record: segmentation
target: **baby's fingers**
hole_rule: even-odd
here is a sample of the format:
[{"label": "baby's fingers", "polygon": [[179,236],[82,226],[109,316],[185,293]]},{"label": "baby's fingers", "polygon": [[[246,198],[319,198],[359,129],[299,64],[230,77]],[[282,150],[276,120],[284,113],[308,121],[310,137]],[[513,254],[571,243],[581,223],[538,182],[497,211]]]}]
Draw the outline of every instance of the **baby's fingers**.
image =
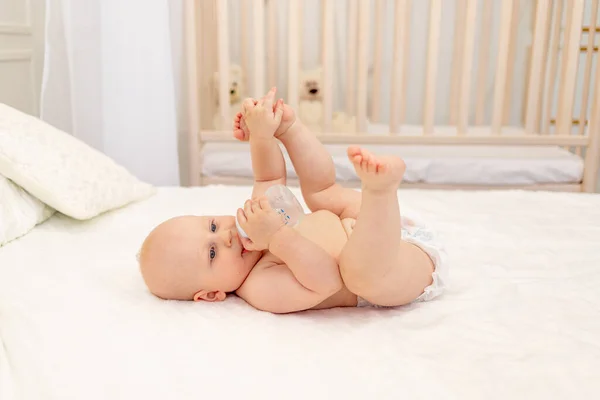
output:
[{"label": "baby's fingers", "polygon": [[252,202],[251,200],[247,200],[244,205],[244,211],[247,217],[253,214]]},{"label": "baby's fingers", "polygon": [[251,251],[255,251],[256,250],[254,245],[251,239],[239,236],[242,243],[242,246],[247,250]]},{"label": "baby's fingers", "polygon": [[276,102],[275,107],[276,107],[274,111],[274,118],[277,123],[280,123],[283,113],[283,99],[280,99]]},{"label": "baby's fingers", "polygon": [[269,110],[273,109],[273,106],[274,96],[276,92],[276,87],[272,87],[262,100],[262,104]]},{"label": "baby's fingers", "polygon": [[237,211],[237,219],[240,225],[242,225],[246,224],[247,220],[246,215],[243,209],[239,208]]},{"label": "baby's fingers", "polygon": [[255,104],[256,104],[253,99],[249,98],[247,98],[243,101],[242,106],[243,112],[246,113],[253,108],[254,108]]},{"label": "baby's fingers", "polygon": [[259,205],[262,210],[268,210],[270,209],[270,205],[267,197],[266,196],[262,196],[259,200]]}]

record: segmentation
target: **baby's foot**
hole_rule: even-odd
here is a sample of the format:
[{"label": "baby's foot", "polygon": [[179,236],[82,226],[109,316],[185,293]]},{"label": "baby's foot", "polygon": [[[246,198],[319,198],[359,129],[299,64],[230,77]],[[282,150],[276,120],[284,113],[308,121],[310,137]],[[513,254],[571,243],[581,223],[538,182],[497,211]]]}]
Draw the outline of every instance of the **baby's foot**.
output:
[{"label": "baby's foot", "polygon": [[233,134],[236,139],[240,141],[248,141],[250,137],[250,133],[246,125],[245,121],[241,112],[238,112],[234,119],[233,130]]},{"label": "baby's foot", "polygon": [[276,138],[280,138],[283,135],[289,131],[292,126],[296,121],[296,117],[295,112],[292,107],[284,103],[283,106],[283,112],[281,122],[279,127],[276,131],[274,135]]},{"label": "baby's foot", "polygon": [[350,146],[347,151],[349,159],[353,164],[357,174],[361,180],[364,190],[378,191],[393,190],[397,190],[405,172],[406,167],[404,162],[401,158],[394,156],[376,156],[368,151],[357,146]]}]

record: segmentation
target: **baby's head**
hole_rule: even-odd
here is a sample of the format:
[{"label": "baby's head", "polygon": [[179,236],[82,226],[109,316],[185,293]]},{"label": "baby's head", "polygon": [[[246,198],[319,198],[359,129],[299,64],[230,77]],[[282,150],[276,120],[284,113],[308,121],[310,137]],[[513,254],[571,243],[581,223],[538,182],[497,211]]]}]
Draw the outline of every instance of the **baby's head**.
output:
[{"label": "baby's head", "polygon": [[233,292],[241,286],[260,257],[261,252],[247,252],[242,245],[233,216],[181,216],[167,220],[152,230],[142,245],[139,255],[139,261],[142,275],[146,284],[151,292],[160,298],[173,300],[218,301],[224,300],[227,293]]}]

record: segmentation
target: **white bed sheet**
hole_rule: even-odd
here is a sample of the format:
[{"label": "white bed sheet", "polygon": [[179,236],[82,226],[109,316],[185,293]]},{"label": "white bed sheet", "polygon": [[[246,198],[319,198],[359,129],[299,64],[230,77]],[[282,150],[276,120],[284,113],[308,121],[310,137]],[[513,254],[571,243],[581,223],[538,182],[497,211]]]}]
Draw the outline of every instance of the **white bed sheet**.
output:
[{"label": "white bed sheet", "polygon": [[537,399],[592,398],[600,391],[600,289],[600,195],[511,191],[507,192],[400,191],[401,204],[432,220],[446,242],[451,264],[451,288],[438,300],[390,310],[345,308],[278,316],[254,310],[235,297],[221,304],[161,301],[148,294],[138,272],[134,254],[149,229],[169,217],[186,213],[231,213],[250,193],[250,187],[218,187],[160,189],[155,197],[88,221],[75,221],[58,214],[23,237],[0,249],[0,337],[6,350],[11,379],[19,399],[193,399],[204,398],[325,399],[330,398]]}]

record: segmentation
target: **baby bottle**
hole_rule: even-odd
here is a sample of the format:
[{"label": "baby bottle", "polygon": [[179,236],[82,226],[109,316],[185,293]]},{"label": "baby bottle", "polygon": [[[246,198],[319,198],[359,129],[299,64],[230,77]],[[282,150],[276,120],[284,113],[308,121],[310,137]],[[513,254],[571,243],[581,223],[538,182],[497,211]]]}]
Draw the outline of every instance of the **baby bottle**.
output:
[{"label": "baby bottle", "polygon": [[[276,212],[282,216],[286,225],[293,227],[298,224],[304,215],[305,215],[302,206],[292,192],[284,185],[277,184],[270,187],[265,193],[270,205]],[[247,234],[244,232],[236,218],[236,222],[237,228],[241,236],[248,238]]]}]

